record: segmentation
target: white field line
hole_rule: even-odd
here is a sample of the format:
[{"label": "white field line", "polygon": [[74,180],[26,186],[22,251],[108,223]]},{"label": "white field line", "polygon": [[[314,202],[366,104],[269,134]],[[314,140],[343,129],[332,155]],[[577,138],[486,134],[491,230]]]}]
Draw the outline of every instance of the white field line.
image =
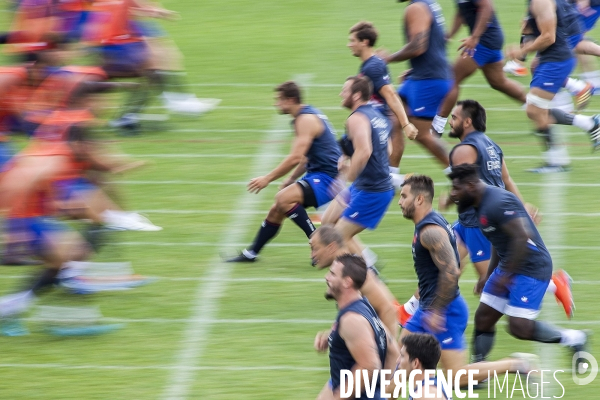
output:
[{"label": "white field line", "polygon": [[[212,324],[208,322],[218,314],[219,300],[225,291],[228,282],[224,280],[209,281],[200,282],[193,300],[192,311],[192,321],[188,325],[185,331],[180,350],[176,357],[175,367],[168,380],[167,384],[161,397],[165,399],[186,399],[190,385],[194,383],[194,374],[191,368],[196,366],[203,354]],[[239,199],[239,204],[244,204],[244,208],[240,207],[233,211],[229,220],[230,229],[223,234],[219,241],[218,247],[223,248],[231,242],[239,242],[244,236],[252,219],[247,212],[257,210],[261,203],[261,196],[256,196],[244,190]],[[266,142],[255,157],[249,169],[249,178],[260,175],[269,169],[269,165],[265,165],[265,155],[282,153],[283,144],[279,143],[282,135],[282,128],[286,127],[289,123],[288,117],[277,115],[274,120],[272,130],[267,131]],[[210,267],[206,274],[207,278],[229,278],[233,270],[233,264],[223,263],[217,256],[208,263]]]},{"label": "white field line", "polygon": [[[562,211],[566,201],[565,197],[567,192],[564,185],[568,180],[570,174],[545,174],[543,180],[547,185],[541,190],[539,202],[541,208],[553,213],[558,213]],[[545,243],[548,248],[555,247],[564,242],[564,233],[565,218],[558,216],[547,220],[540,228],[540,232]],[[559,362],[556,356],[556,344],[551,344],[537,343],[538,353],[540,360],[540,364],[549,369],[555,371]],[[541,313],[541,318],[551,323],[556,323],[559,319],[558,308],[553,295],[547,294],[543,300]],[[570,268],[565,262],[563,250],[559,249],[555,249],[552,253],[553,268],[555,271],[562,268]],[[556,384],[551,383],[549,387],[548,395],[554,395],[557,391]]]},{"label": "white field line", "polygon": [[[179,210],[157,209],[152,210],[135,210],[136,212],[148,214],[162,214],[185,215],[223,215],[232,213],[228,210]],[[600,217],[600,212],[595,213],[593,212],[589,213],[583,212],[542,212],[544,217]],[[387,210],[386,215],[402,215],[401,211],[391,211]],[[266,211],[258,210],[250,214],[255,215],[265,215]],[[441,213],[444,215],[456,216],[455,212],[447,211]]]},{"label": "white field line", "polygon": [[[272,277],[268,276],[262,277],[234,278],[229,278],[225,279],[219,278],[191,277],[150,276],[153,278],[163,281],[168,281],[183,282],[187,281],[200,282],[209,282],[224,281],[230,283],[249,283],[253,282],[268,283],[311,283],[324,284],[324,278],[310,278],[288,277]],[[408,284],[418,283],[418,279],[392,279],[384,278],[385,283],[410,283]],[[600,285],[600,280],[586,280],[580,281],[576,280],[572,282],[575,285]],[[24,279],[29,277],[29,275],[0,275],[0,280]],[[473,284],[477,282],[476,280],[465,279],[461,279],[459,283]]]},{"label": "white field line", "polygon": [[176,373],[186,371],[190,373],[197,371],[292,371],[303,371],[307,372],[320,371],[328,371],[329,369],[325,367],[309,367],[286,365],[241,366],[186,366],[154,365],[137,366],[133,365],[93,365],[85,364],[77,365],[57,363],[38,363],[34,364],[22,363],[1,363],[0,368],[40,369],[89,370],[167,370]]},{"label": "white field line", "polygon": [[[220,105],[217,109],[228,110],[245,110],[268,111],[273,110],[273,106],[232,106]],[[486,112],[508,112],[513,113],[518,112],[525,116],[525,111],[519,107],[490,107],[486,108]],[[321,110],[327,111],[331,111],[342,110],[341,106],[337,105],[335,106],[317,106]],[[592,109],[585,109],[586,113],[591,114],[597,114],[600,110]]]},{"label": "white field line", "polygon": [[[229,186],[231,185],[236,186],[240,185],[245,187],[249,181],[215,181],[193,180],[117,180],[112,182],[115,184],[138,185],[206,185]],[[563,187],[600,187],[600,183],[578,183],[566,182]],[[541,187],[552,187],[552,185],[544,182],[519,182],[518,186]],[[449,182],[445,181],[440,182],[434,182],[435,186],[449,186]],[[276,181],[271,184],[274,185],[278,185],[281,181]]]},{"label": "white field line", "polygon": [[[178,154],[129,154],[130,157],[145,158],[210,158],[229,159],[252,158],[253,154]],[[534,155],[530,156],[505,156],[504,159],[522,160],[539,159],[543,159],[543,156],[539,155]],[[403,159],[433,159],[433,156],[427,155],[404,155]],[[600,156],[573,156],[569,159],[576,160],[600,160]],[[273,155],[268,155],[264,158],[281,158],[277,155],[271,154]]]},{"label": "white field line", "polygon": [[[138,323],[161,324],[201,323],[213,325],[217,324],[252,325],[272,324],[301,325],[325,325],[329,326],[332,325],[334,314],[331,319],[282,319],[260,318],[229,318],[209,319],[205,318],[193,319],[161,318],[121,318],[103,317],[100,322],[121,323]],[[73,319],[66,316],[64,320],[59,317],[50,319],[39,317],[33,317],[29,318],[23,318],[24,321],[37,322],[50,322],[59,323],[63,321],[72,323]],[[600,325],[600,320],[571,320],[562,322],[567,325]],[[506,325],[506,321],[500,321],[499,325]],[[473,321],[468,321],[469,325],[473,324]]]},{"label": "white field line", "polygon": [[[111,243],[111,245],[122,246],[144,246],[167,247],[174,247],[189,246],[196,247],[200,246],[209,247],[217,247],[224,246],[220,243],[214,242],[157,242],[145,241],[143,242],[119,242]],[[557,245],[553,246],[548,246],[549,250],[585,250],[596,251],[600,250],[600,246],[578,246]],[[371,248],[411,248],[410,244],[404,243],[379,243],[375,244],[367,244]],[[308,248],[308,244],[304,243],[269,243],[269,247],[303,247]],[[242,247],[249,244],[241,242],[231,242],[226,245],[228,249],[236,247]]]}]

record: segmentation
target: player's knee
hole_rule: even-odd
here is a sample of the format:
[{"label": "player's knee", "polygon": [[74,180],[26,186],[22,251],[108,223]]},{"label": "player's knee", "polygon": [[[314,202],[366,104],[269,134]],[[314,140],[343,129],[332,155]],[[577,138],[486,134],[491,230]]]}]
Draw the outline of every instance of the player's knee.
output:
[{"label": "player's knee", "polygon": [[508,317],[508,329],[510,334],[515,337],[522,340],[526,340],[531,338],[533,332],[532,329],[533,325],[529,323],[530,321],[520,318]]},{"label": "player's knee", "polygon": [[488,315],[485,311],[480,308],[478,308],[475,313],[474,320],[475,327],[477,330],[486,331],[490,330],[493,326],[493,321],[490,315]]}]

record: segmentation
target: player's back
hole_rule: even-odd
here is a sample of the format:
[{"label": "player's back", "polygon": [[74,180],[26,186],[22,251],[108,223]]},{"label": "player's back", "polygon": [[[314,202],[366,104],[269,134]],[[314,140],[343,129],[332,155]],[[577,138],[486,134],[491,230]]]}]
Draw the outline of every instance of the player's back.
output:
[{"label": "player's back", "polygon": [[307,173],[318,172],[324,173],[332,177],[336,177],[338,173],[337,163],[342,154],[336,139],[335,131],[328,118],[317,109],[311,106],[307,105],[300,110],[299,116],[305,114],[314,115],[322,121],[323,129],[320,135],[314,138],[312,143],[306,155],[308,160],[306,169]]},{"label": "player's back", "polygon": [[[487,23],[487,26],[479,41],[480,44],[490,49],[498,50],[502,49],[503,39],[504,39],[501,27],[494,11],[491,17]],[[475,28],[478,13],[477,0],[457,0],[457,5],[460,14],[468,27],[471,34],[472,34]]]},{"label": "player's back", "polygon": [[388,108],[386,100],[380,93],[381,88],[386,85],[391,84],[391,80],[388,68],[385,62],[379,57],[375,55],[362,62],[360,69],[360,75],[368,77],[371,81],[373,85],[373,93],[368,103],[379,109],[383,113],[387,112]]},{"label": "player's back", "polygon": [[[556,30],[554,43],[538,53],[541,63],[548,62],[558,62],[565,61],[574,57],[574,56],[568,44],[569,26],[571,25],[569,16],[572,14],[572,7],[567,2],[567,0],[555,0],[556,8],[555,7],[556,17]],[[528,20],[527,24],[531,27],[535,36],[539,36],[540,32],[534,17],[529,9],[528,14]],[[530,7],[531,5],[531,0],[527,0]]]}]

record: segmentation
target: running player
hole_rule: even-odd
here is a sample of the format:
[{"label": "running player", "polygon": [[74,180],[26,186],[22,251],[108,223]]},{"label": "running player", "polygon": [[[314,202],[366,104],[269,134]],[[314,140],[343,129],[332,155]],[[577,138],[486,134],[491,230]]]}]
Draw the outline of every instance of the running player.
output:
[{"label": "running player", "polygon": [[449,115],[459,96],[460,84],[480,68],[486,79],[492,88],[501,92],[521,103],[525,103],[526,95],[520,84],[514,80],[507,79],[503,71],[503,58],[502,51],[504,40],[502,29],[496,16],[492,0],[462,0],[457,2],[457,10],[452,28],[446,35],[447,39],[451,39],[464,23],[469,28],[470,36],[461,40],[462,44],[458,48],[462,55],[456,59],[454,66],[454,85],[442,104],[439,114],[435,116],[432,125],[433,130],[438,136],[442,135]]},{"label": "running player", "polygon": [[392,148],[390,156],[390,173],[394,186],[399,190],[404,178],[399,173],[399,167],[404,148],[404,141],[403,130],[412,141],[418,133],[414,125],[410,123],[403,106],[391,82],[390,75],[386,63],[376,55],[373,47],[378,39],[378,33],[373,24],[366,22],[360,22],[351,27],[348,46],[352,52],[353,56],[361,58],[362,63],[360,69],[360,74],[371,79],[373,86],[373,95],[369,103],[392,121],[392,134],[391,138]]},{"label": "running player", "polygon": [[460,213],[472,206],[475,210],[479,226],[485,236],[492,244],[493,248],[486,279],[481,281],[477,290],[482,292],[480,303],[475,315],[475,329],[473,355],[475,361],[484,360],[492,349],[497,321],[505,314],[508,318],[508,330],[511,335],[522,340],[529,340],[547,343],[558,343],[569,348],[575,353],[581,351],[587,343],[587,334],[583,331],[558,328],[548,323],[536,320],[541,308],[542,300],[552,274],[552,259],[536,227],[520,200],[513,194],[501,188],[486,185],[479,177],[479,166],[472,164],[462,164],[453,167],[449,177],[452,182],[451,198],[457,205]]},{"label": "running player", "polygon": [[395,53],[386,57],[384,61],[388,63],[410,60],[411,69],[399,90],[399,96],[407,107],[410,122],[414,124],[418,131],[416,140],[438,159],[445,169],[448,165],[448,153],[445,143],[430,133],[432,121],[444,99],[452,88],[452,78],[450,68],[446,57],[444,31],[444,19],[440,5],[432,0],[411,0],[404,13],[404,29],[407,43],[404,47]]},{"label": "running player", "polygon": [[316,229],[305,211],[307,207],[318,207],[328,203],[335,195],[333,185],[338,172],[337,165],[341,153],[335,137],[335,132],[327,117],[314,107],[302,103],[300,88],[296,83],[289,81],[276,87],[276,106],[280,113],[291,115],[294,119],[293,124],[296,136],[289,155],[273,170],[267,175],[254,178],[248,183],[248,190],[253,193],[258,193],[272,182],[293,171],[291,175],[284,181],[266,218],[263,222],[251,246],[244,250],[237,256],[226,260],[230,262],[254,262],[264,246],[277,235],[285,218],[289,218],[302,229],[308,239]]}]

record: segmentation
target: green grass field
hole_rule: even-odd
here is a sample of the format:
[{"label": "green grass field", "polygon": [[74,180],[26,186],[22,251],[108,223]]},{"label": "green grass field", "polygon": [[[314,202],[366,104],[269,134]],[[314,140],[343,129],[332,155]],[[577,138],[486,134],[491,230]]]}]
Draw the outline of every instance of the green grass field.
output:
[{"label": "green grass field", "polygon": [[[274,85],[295,77],[305,84],[305,101],[325,111],[340,134],[348,112],[340,107],[338,94],[346,77],[357,72],[359,64],[346,47],[348,28],[361,19],[373,21],[381,33],[380,45],[394,51],[404,43],[399,22],[405,5],[389,1],[192,1],[166,0],[164,5],[181,13],[181,21],[162,24],[185,54],[188,84],[198,96],[224,99],[218,109],[197,119],[174,117],[166,124],[137,137],[122,138],[107,130],[103,135],[136,159],[151,161],[148,167],[115,178],[124,207],[145,213],[165,230],[155,233],[114,233],[113,242],[96,257],[96,261],[131,261],[137,273],[159,277],[156,283],[129,291],[75,297],[59,289],[40,299],[39,305],[98,305],[106,317],[127,325],[123,330],[97,337],[59,338],[43,333],[40,322],[26,321],[33,334],[21,337],[0,337],[0,399],[314,399],[328,378],[328,357],[312,350],[315,332],[328,328],[336,313],[335,304],[324,300],[324,272],[310,268],[308,246],[302,232],[289,222],[255,265],[221,264],[220,252],[231,254],[249,244],[272,201],[277,185],[273,184],[257,196],[246,193],[245,184],[251,178],[269,172],[286,153],[293,137],[287,116],[278,116],[272,106]],[[528,201],[539,206],[545,217],[540,229],[558,268],[565,268],[575,280],[574,290],[577,306],[574,321],[568,322],[552,298],[547,300],[541,317],[566,327],[595,329],[600,322],[598,307],[600,278],[598,233],[600,186],[598,175],[600,155],[592,155],[587,137],[569,129],[565,138],[572,158],[572,172],[541,177],[523,171],[541,163],[539,142],[531,134],[532,128],[520,106],[488,88],[480,74],[473,76],[463,90],[460,98],[475,98],[488,109],[488,134],[503,147],[510,172]],[[384,279],[401,303],[410,298],[416,284],[410,249],[413,226],[401,216],[396,197],[378,230],[360,235],[379,255]],[[565,389],[564,399],[600,399],[600,378],[586,386],[576,386],[571,378],[569,352],[556,345],[540,345],[511,338],[500,325],[491,360],[519,351],[539,353],[543,369],[565,369],[557,376]],[[401,171],[427,174],[435,178],[438,194],[448,188],[440,167],[414,143],[408,143]],[[517,43],[524,5],[521,0],[496,1],[507,43]],[[0,294],[15,290],[33,269],[4,266],[0,271]],[[473,313],[479,300],[471,294],[475,272],[470,266],[460,285]],[[543,396],[561,396],[561,387],[545,385]],[[448,22],[453,18],[453,3],[447,0],[441,2]],[[464,30],[448,46],[453,59]],[[600,112],[600,101],[595,97],[587,113]],[[394,76],[402,72],[407,65],[391,65]],[[594,343],[591,353],[599,354],[600,347]],[[479,398],[488,398],[487,390],[480,390]],[[473,325],[466,331],[470,343]],[[516,391],[513,398],[523,398],[522,392]],[[518,79],[525,86],[530,77]],[[507,398],[506,391],[496,398]]]}]

